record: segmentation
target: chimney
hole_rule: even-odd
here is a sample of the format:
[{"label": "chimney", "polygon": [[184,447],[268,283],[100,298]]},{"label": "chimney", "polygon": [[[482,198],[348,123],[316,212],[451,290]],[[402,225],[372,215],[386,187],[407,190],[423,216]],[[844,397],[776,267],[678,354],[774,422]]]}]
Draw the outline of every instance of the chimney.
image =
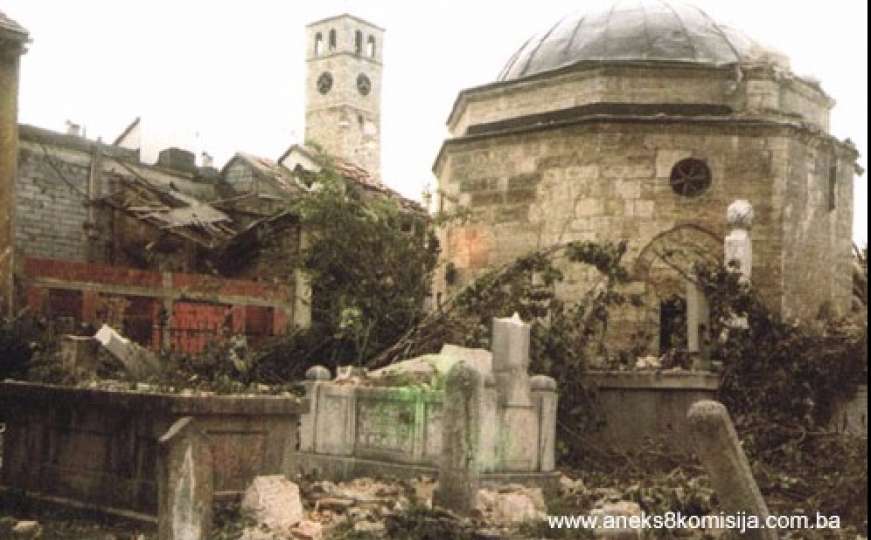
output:
[{"label": "chimney", "polygon": [[180,148],[172,147],[160,151],[157,163],[157,165],[161,167],[178,171],[190,172],[194,173],[198,171],[195,161],[195,157],[194,153]]}]

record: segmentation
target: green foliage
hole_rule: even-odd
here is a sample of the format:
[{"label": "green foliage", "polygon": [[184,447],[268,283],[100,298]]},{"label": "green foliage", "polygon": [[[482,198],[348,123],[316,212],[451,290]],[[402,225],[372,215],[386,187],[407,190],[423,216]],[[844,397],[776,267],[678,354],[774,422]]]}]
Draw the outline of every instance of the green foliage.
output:
[{"label": "green foliage", "polygon": [[[413,356],[435,352],[446,342],[472,347],[489,348],[492,318],[509,316],[516,312],[522,319],[531,322],[531,372],[549,375],[558,381],[560,395],[559,410],[560,449],[566,457],[582,455],[583,438],[579,432],[598,424],[599,418],[594,412],[592,393],[583,383],[587,354],[602,354],[607,329],[609,308],[627,303],[638,304],[638,299],[620,293],[620,286],[628,280],[628,275],[621,262],[627,248],[626,243],[570,242],[531,253],[504,266],[490,270],[472,282],[393,345],[369,363],[375,367]],[[592,267],[599,272],[600,281],[576,302],[567,302],[557,297],[556,289],[564,279],[560,264]]]},{"label": "green foliage", "polygon": [[295,200],[290,210],[300,219],[307,241],[303,247],[299,265],[307,274],[312,284],[312,328],[306,332],[297,332],[267,347],[273,349],[262,356],[261,369],[277,376],[289,376],[288,367],[280,366],[280,357],[292,357],[298,367],[319,363],[330,367],[346,364],[358,364],[388,346],[424,317],[424,301],[429,297],[433,271],[438,255],[438,242],[424,212],[406,210],[393,198],[370,192],[338,175],[329,165],[314,180],[315,189],[308,195]]},{"label": "green foliage", "polygon": [[[745,419],[752,423],[752,416],[760,416],[781,426],[810,429],[824,425],[830,418],[835,400],[850,398],[858,383],[867,379],[867,359],[860,354],[862,341],[855,331],[835,321],[821,321],[817,324],[792,324],[771,311],[749,285],[739,279],[739,274],[728,269],[700,267],[697,277],[710,303],[713,335],[718,337],[711,354],[724,365],[720,395],[740,426]],[[746,320],[746,325],[735,325],[736,318]]]},{"label": "green foliage", "polygon": [[[724,363],[719,397],[729,409],[745,447],[755,466],[755,473],[764,494],[791,511],[796,508],[840,515],[846,522],[861,523],[867,517],[867,440],[832,433],[828,426],[836,402],[851,399],[859,383],[867,381],[867,316],[862,329],[842,321],[821,320],[813,324],[791,324],[769,310],[756,293],[733,272],[723,268],[699,268],[698,278],[710,302],[714,335],[720,337],[714,345],[712,355]],[[733,322],[737,316],[747,320],[746,328],[737,327]]]}]

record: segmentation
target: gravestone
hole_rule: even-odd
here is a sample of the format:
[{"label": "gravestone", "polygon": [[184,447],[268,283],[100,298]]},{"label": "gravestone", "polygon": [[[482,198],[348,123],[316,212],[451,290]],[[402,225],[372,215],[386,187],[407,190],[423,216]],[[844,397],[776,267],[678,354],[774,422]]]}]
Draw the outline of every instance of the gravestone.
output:
[{"label": "gravestone", "polygon": [[480,373],[463,362],[458,362],[449,372],[445,381],[445,391],[442,433],[442,452],[439,473],[439,482],[433,496],[433,503],[444,508],[463,514],[470,512],[475,508],[477,494],[480,483],[480,465],[478,461],[481,424],[480,420],[483,389],[483,379]]},{"label": "gravestone", "polygon": [[175,422],[172,426],[159,440],[158,471],[158,506],[159,510],[158,527],[160,540],[205,540],[209,535],[212,525],[213,481],[213,468],[212,455],[207,438],[198,428],[193,418],[185,417]]},{"label": "gravestone", "polygon": [[727,209],[727,222],[729,229],[724,241],[725,263],[727,268],[734,267],[736,271],[740,272],[743,280],[750,281],[752,270],[752,242],[750,232],[755,214],[752,206],[747,200],[736,200],[731,203]]},{"label": "gravestone", "polygon": [[[719,402],[708,400],[695,402],[690,408],[687,416],[695,450],[709,475],[724,512],[731,515],[738,515],[743,512],[747,516],[755,516],[762,524],[769,515],[768,508],[754,479],[751,468],[725,406]],[[774,529],[748,529],[745,537],[758,540],[777,540],[778,537]]]},{"label": "gravestone", "polygon": [[492,368],[502,403],[521,405],[529,405],[531,401],[529,390],[529,377],[528,373],[529,361],[530,325],[522,321],[517,313],[511,318],[493,318],[492,348]]},{"label": "gravestone", "polygon": [[[727,209],[727,222],[729,229],[724,241],[725,266],[740,274],[740,281],[749,283],[752,272],[752,241],[750,231],[752,227],[754,216],[753,206],[747,200],[736,200],[731,203]],[[750,325],[745,317],[735,315],[729,323],[729,327],[745,329]]]},{"label": "gravestone", "polygon": [[493,319],[492,363],[498,397],[503,428],[500,433],[497,452],[500,459],[507,471],[531,471],[536,469],[538,452],[539,420],[531,395],[529,374],[530,324],[523,322],[517,314],[510,318],[497,318]]}]

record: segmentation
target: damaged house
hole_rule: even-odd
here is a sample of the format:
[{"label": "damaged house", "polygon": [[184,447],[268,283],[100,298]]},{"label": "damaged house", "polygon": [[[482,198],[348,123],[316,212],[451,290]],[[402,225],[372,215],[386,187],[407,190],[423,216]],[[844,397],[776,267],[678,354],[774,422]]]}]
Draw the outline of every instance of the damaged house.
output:
[{"label": "damaged house", "polygon": [[[72,125],[66,134],[17,123],[18,62],[29,40],[26,30],[1,16],[0,51],[3,61],[0,77],[0,185],[3,312],[19,313],[24,309],[44,316],[65,331],[108,323],[143,346],[199,353],[209,341],[230,334],[245,334],[251,341],[282,334],[291,326],[306,327],[310,324],[309,284],[290,262],[299,251],[304,232],[287,203],[310,190],[311,176],[322,168],[318,152],[299,144],[291,146],[277,161],[239,152],[219,171],[207,163],[198,167],[194,154],[179,148],[164,149],[155,164],[143,163],[134,136],[138,118],[111,145],[87,139]],[[325,26],[347,29],[346,50],[309,50],[309,92],[306,137],[322,145],[338,172],[365,192],[396,199],[410,212],[423,212],[422,208],[380,184],[379,172],[358,165],[379,166],[378,99],[380,88],[380,58],[355,50],[353,25],[380,41],[381,29],[347,15],[309,25],[312,42]],[[360,84],[356,73],[368,73],[369,86]],[[335,73],[324,78],[327,55]],[[266,235],[273,250],[258,249]],[[356,76],[347,82],[342,78],[352,71]]]}]

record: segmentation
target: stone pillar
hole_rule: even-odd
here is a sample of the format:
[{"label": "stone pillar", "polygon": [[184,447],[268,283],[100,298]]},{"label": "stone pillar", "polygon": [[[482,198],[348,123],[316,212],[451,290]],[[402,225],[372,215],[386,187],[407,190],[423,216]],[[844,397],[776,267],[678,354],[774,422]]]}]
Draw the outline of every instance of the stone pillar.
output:
[{"label": "stone pillar", "polygon": [[[686,301],[687,335],[688,352],[693,361],[693,369],[700,370],[707,370],[711,369],[707,348],[710,319],[709,305],[703,291],[693,279],[688,279],[686,285]],[[695,269],[691,269],[691,275],[695,276]]]},{"label": "stone pillar", "polygon": [[213,458],[206,436],[199,430],[192,417],[184,417],[175,422],[172,426],[159,440],[158,471],[158,536],[160,540],[207,540],[212,526],[213,482]]},{"label": "stone pillar", "polygon": [[319,409],[322,405],[319,401],[320,387],[326,382],[330,381],[331,377],[330,371],[324,366],[316,365],[308,369],[305,374],[306,379],[304,383],[306,394],[306,398],[309,402],[309,411],[301,415],[300,424],[300,451],[305,452],[314,452],[315,450],[317,427],[316,422]]},{"label": "stone pillar", "polygon": [[[739,272],[741,281],[749,283],[752,272],[752,241],[750,231],[753,222],[754,214],[753,207],[748,201],[739,199],[730,204],[727,210],[727,221],[729,229],[724,242],[725,266]],[[729,324],[732,328],[748,328],[749,323],[745,317],[733,316]]]},{"label": "stone pillar", "polygon": [[[752,474],[751,468],[725,406],[718,402],[709,400],[695,402],[690,408],[687,417],[695,449],[711,479],[714,488],[717,493],[724,512],[733,515],[743,514],[749,518],[754,517],[763,523],[769,514],[766,504]],[[778,537],[774,529],[748,529],[744,535],[748,538],[760,540],[776,540]]]},{"label": "stone pillar", "polygon": [[538,452],[538,464],[537,471],[548,472],[555,470],[555,445],[557,410],[557,384],[554,378],[543,375],[537,375],[532,377],[530,382],[532,391],[533,399],[537,404],[539,423]]},{"label": "stone pillar", "polygon": [[729,229],[724,242],[725,264],[728,269],[734,267],[736,271],[740,272],[743,280],[750,281],[752,270],[752,244],[750,232],[754,216],[753,206],[747,200],[736,200],[730,204],[727,210],[727,221]]},{"label": "stone pillar", "polygon": [[20,56],[26,51],[25,46],[28,40],[28,32],[0,12],[0,316],[11,314],[15,311],[14,301],[15,237],[15,212],[16,200],[15,189],[17,173],[18,143],[18,97]]},{"label": "stone pillar", "polygon": [[530,325],[522,321],[516,313],[512,318],[494,318],[493,322],[492,345],[492,368],[501,400],[504,404],[519,405],[527,405],[531,404],[528,369],[529,361]]},{"label": "stone pillar", "polygon": [[516,313],[512,318],[494,319],[493,324],[492,353],[492,364],[499,401],[499,413],[500,417],[497,454],[501,469],[508,471],[532,471],[537,469],[538,443],[537,439],[538,421],[530,390],[530,378],[528,373],[529,359],[530,325],[523,322]]},{"label": "stone pillar", "polygon": [[446,375],[442,427],[442,452],[439,470],[438,486],[433,495],[433,503],[444,508],[463,514],[470,512],[475,507],[476,497],[480,484],[480,466],[479,459],[481,420],[481,406],[483,391],[483,379],[480,373],[463,362],[457,362]]},{"label": "stone pillar", "polygon": [[[312,287],[310,278],[307,273],[299,269],[294,271],[294,289],[292,325],[298,328],[309,328],[311,325],[311,315]],[[308,247],[309,242],[307,233],[304,229],[300,228],[299,233],[299,240],[298,253],[300,253]]]}]

